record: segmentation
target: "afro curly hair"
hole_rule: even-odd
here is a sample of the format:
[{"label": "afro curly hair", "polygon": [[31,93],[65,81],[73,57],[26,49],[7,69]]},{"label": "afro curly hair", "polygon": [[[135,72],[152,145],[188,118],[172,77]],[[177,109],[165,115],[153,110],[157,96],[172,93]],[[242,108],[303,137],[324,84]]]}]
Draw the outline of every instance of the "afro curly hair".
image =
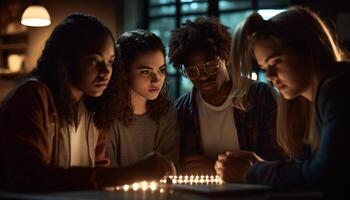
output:
[{"label": "afro curly hair", "polygon": [[169,61],[173,64],[176,69],[179,69],[182,64],[185,64],[187,57],[192,51],[197,50],[205,50],[208,55],[215,57],[219,57],[224,60],[228,62],[230,54],[231,36],[228,30],[229,28],[223,25],[215,18],[208,18],[200,17],[193,21],[187,20],[181,27],[176,29],[172,31],[171,37],[169,43]]}]

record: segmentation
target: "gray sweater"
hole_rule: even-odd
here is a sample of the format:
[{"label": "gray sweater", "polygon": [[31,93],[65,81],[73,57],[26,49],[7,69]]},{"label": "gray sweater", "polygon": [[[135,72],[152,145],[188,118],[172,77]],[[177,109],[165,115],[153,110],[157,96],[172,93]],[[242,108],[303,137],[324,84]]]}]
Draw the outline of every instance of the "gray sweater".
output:
[{"label": "gray sweater", "polygon": [[131,125],[125,126],[120,122],[115,122],[109,132],[109,138],[107,141],[107,152],[113,166],[128,166],[140,160],[149,153],[153,151],[159,152],[170,160],[177,164],[179,157],[179,133],[176,110],[172,107],[171,107],[166,115],[160,118],[159,122],[152,120],[147,113],[143,115],[134,115],[134,120]]}]

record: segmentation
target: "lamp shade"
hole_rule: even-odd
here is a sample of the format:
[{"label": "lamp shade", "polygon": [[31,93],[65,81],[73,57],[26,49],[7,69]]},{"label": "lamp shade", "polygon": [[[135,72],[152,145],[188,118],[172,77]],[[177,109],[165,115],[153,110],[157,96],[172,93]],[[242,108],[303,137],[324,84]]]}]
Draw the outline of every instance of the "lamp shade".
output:
[{"label": "lamp shade", "polygon": [[45,7],[44,7],[40,5],[31,5],[25,10],[22,16],[21,23],[24,25],[34,27],[41,27],[50,25],[51,23],[50,17],[48,12]]}]

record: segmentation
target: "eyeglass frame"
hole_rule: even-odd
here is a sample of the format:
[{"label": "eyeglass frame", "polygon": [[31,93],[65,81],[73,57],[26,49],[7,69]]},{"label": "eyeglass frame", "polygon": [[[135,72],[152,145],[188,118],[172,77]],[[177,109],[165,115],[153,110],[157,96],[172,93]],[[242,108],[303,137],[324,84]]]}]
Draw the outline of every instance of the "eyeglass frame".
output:
[{"label": "eyeglass frame", "polygon": [[[184,63],[183,65],[182,63],[181,66],[180,71],[183,76],[191,80],[195,80],[199,78],[200,76],[200,69],[201,69],[208,75],[213,75],[217,74],[218,71],[224,61],[219,57],[216,58],[212,60],[210,60],[203,64],[192,66],[185,67]],[[217,65],[216,70],[215,72],[211,73],[207,71],[207,66],[210,64],[207,64],[214,61],[218,61]],[[188,76],[186,71],[189,67],[190,68],[196,69],[197,73],[197,74],[196,78],[191,78]]]}]

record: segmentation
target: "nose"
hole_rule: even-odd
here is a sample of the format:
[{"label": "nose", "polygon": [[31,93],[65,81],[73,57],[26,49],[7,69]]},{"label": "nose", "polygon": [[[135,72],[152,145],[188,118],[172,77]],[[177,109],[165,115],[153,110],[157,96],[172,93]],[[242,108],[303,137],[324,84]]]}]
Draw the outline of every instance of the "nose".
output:
[{"label": "nose", "polygon": [[207,79],[209,78],[207,77],[211,76],[205,72],[204,69],[198,69],[199,71],[199,78],[198,79],[202,81],[203,81]]},{"label": "nose", "polygon": [[160,81],[160,75],[157,73],[152,72],[151,75],[151,81],[152,83],[156,83]]},{"label": "nose", "polygon": [[111,74],[112,70],[112,66],[110,64],[103,62],[102,62],[100,67],[99,69],[99,73],[101,77],[105,77]]}]

